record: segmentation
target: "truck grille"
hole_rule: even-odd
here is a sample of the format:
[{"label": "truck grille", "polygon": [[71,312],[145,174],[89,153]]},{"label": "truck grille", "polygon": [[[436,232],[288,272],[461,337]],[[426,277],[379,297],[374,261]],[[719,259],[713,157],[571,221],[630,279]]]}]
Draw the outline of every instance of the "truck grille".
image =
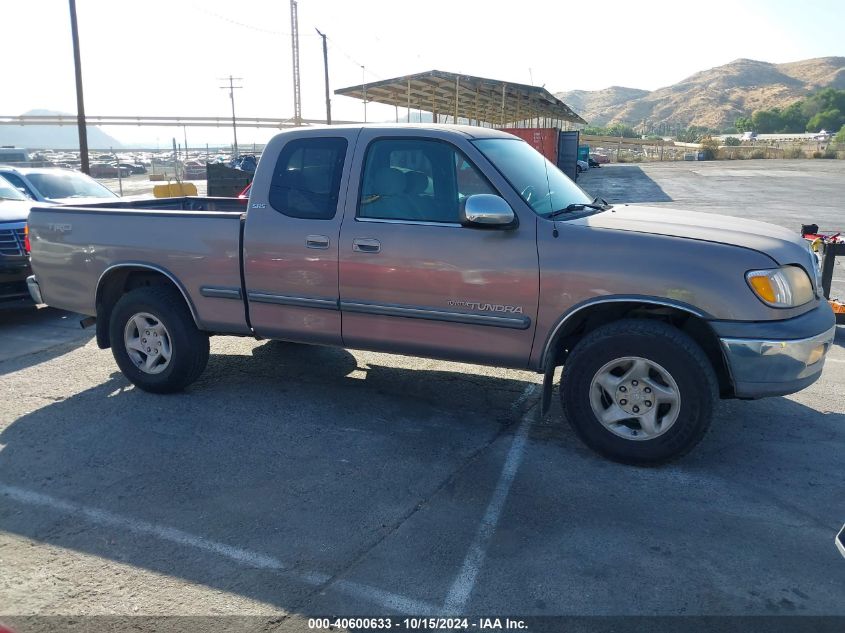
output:
[{"label": "truck grille", "polygon": [[0,256],[5,257],[22,257],[26,255],[24,244],[25,236],[25,223],[16,224],[12,225],[0,225]]}]

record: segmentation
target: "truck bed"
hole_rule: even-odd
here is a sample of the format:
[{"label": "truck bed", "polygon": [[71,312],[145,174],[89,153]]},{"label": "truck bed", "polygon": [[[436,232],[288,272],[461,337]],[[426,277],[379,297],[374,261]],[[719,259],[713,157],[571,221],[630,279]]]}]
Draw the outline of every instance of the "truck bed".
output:
[{"label": "truck bed", "polygon": [[125,210],[186,211],[233,212],[242,213],[246,211],[247,205],[247,198],[208,197],[187,196],[172,198],[159,198],[111,201],[74,206],[73,209],[121,209]]},{"label": "truck bed", "polygon": [[40,285],[44,301],[50,305],[88,315],[96,315],[96,290],[102,280],[123,266],[162,272],[176,282],[188,300],[200,327],[211,332],[248,333],[243,302],[239,301],[221,301],[206,290],[215,287],[241,288],[240,264],[242,215],[246,207],[246,199],[184,197],[174,198],[124,201],[57,207],[34,206],[29,217],[31,239],[38,242],[39,256],[33,266],[34,274],[45,282]]}]

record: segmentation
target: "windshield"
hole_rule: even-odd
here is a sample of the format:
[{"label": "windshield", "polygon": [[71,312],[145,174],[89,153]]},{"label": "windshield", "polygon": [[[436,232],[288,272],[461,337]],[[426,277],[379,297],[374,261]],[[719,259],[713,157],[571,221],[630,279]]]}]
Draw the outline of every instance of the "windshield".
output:
[{"label": "windshield", "polygon": [[9,200],[24,201],[28,198],[19,191],[7,180],[0,174],[0,200]]},{"label": "windshield", "polygon": [[36,189],[41,192],[43,197],[52,199],[69,198],[114,198],[119,197],[104,186],[87,176],[78,172],[68,171],[63,173],[31,173],[26,176]]},{"label": "windshield", "polygon": [[480,139],[473,142],[485,156],[502,174],[536,213],[543,215],[564,209],[573,204],[589,204],[592,200],[587,194],[541,154],[524,141],[517,139]]}]

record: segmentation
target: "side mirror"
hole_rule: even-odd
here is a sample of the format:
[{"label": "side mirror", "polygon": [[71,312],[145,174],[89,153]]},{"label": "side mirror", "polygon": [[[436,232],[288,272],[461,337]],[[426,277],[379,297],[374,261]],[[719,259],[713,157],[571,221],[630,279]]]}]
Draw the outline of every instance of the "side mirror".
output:
[{"label": "side mirror", "polygon": [[460,221],[463,226],[483,228],[509,228],[514,225],[515,217],[513,210],[505,200],[497,195],[487,194],[476,194],[468,197],[460,210]]}]

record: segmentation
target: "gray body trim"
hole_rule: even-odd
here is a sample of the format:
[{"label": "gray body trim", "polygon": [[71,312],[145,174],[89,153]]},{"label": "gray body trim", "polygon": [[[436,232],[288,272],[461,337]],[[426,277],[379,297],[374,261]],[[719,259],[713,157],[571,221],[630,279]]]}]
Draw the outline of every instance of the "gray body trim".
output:
[{"label": "gray body trim", "polygon": [[242,297],[240,288],[221,287],[209,286],[202,286],[200,290],[201,295],[205,297],[233,299],[240,300]]},{"label": "gray body trim", "polygon": [[325,299],[302,297],[288,296],[271,293],[252,291],[247,292],[248,300],[256,302],[299,307],[315,308],[319,308],[331,310],[339,310],[337,300],[331,299]]},{"label": "gray body trim", "polygon": [[528,316],[515,317],[509,317],[438,310],[411,306],[363,303],[348,301],[341,301],[340,306],[343,311],[386,316],[403,317],[477,325],[482,325],[524,330],[530,328],[531,320]]},{"label": "gray body trim", "polygon": [[362,217],[355,217],[354,222],[370,223],[393,224],[429,226],[459,228],[463,228],[460,223],[446,222],[439,222],[415,220],[387,219]]}]

